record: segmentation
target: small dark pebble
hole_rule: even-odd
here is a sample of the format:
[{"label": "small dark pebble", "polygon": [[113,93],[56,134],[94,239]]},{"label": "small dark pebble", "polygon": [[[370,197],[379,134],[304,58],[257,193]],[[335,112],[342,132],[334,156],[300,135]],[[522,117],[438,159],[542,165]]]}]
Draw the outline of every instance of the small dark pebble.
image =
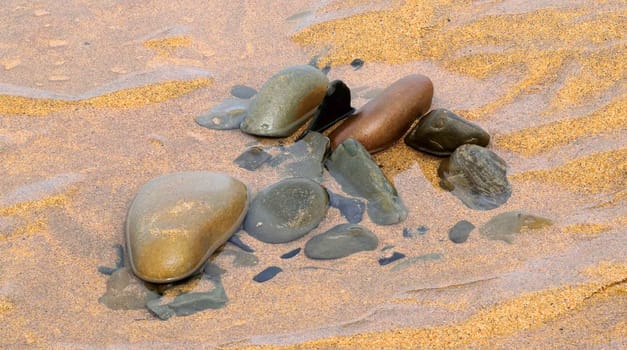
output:
[{"label": "small dark pebble", "polygon": [[279,272],[283,271],[282,269],[276,266],[270,266],[255,276],[253,278],[254,281],[261,283],[269,280],[275,277]]},{"label": "small dark pebble", "polygon": [[257,94],[257,90],[251,87],[244,85],[236,85],[231,88],[230,92],[232,96],[243,99],[249,99],[253,97],[253,96]]},{"label": "small dark pebble", "polygon": [[383,266],[391,263],[398,260],[406,257],[406,255],[402,253],[396,252],[395,252],[391,255],[393,256],[381,258],[378,261],[379,265]]},{"label": "small dark pebble", "polygon": [[468,238],[470,233],[475,227],[473,224],[465,220],[461,220],[454,225],[448,232],[449,238],[452,242],[457,243],[464,243]]},{"label": "small dark pebble", "polygon": [[327,65],[321,69],[322,73],[323,73],[327,76],[331,69],[331,66],[329,65]]},{"label": "small dark pebble", "polygon": [[357,70],[359,69],[364,65],[364,61],[362,59],[356,58],[349,64],[355,69],[353,70]]},{"label": "small dark pebble", "polygon": [[343,216],[347,219],[349,223],[355,224],[361,222],[366,208],[365,202],[359,199],[355,198],[351,198],[340,195],[327,190],[329,197],[329,205],[333,207],[338,209]]},{"label": "small dark pebble", "polygon": [[280,258],[283,259],[289,259],[297,255],[298,255],[301,250],[301,248],[299,247],[295,249],[281,255]]},{"label": "small dark pebble", "polygon": [[[413,231],[409,228],[405,227],[404,229],[403,227],[403,237],[406,238],[414,238],[416,237]],[[423,235],[427,233],[429,229],[427,226],[422,225],[417,228],[416,227],[415,233],[419,235]]]},{"label": "small dark pebble", "polygon": [[250,253],[255,252],[255,249],[244,243],[239,236],[240,235],[234,234],[227,241],[238,247],[244,251]]},{"label": "small dark pebble", "polygon": [[353,114],[355,110],[351,105],[351,93],[349,88],[342,80],[334,80],[329,85],[327,91],[323,100],[316,110],[308,127],[297,139],[298,140],[302,139],[309,131],[316,131],[321,133],[340,121],[348,117]]},{"label": "small dark pebble", "polygon": [[271,158],[272,156],[261,148],[256,146],[249,148],[237,157],[234,161],[235,164],[244,169],[251,171],[255,170]]},{"label": "small dark pebble", "polygon": [[99,266],[97,269],[98,272],[105,275],[111,275],[118,269],[116,268],[108,267],[104,266]]},{"label": "small dark pebble", "polygon": [[427,233],[429,229],[427,226],[422,225],[417,228],[417,230],[418,234],[423,235]]}]

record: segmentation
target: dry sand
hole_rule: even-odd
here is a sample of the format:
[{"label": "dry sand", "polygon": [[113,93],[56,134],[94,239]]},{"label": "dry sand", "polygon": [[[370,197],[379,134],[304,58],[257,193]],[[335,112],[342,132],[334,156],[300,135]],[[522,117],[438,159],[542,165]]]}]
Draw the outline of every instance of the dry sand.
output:
[{"label": "dry sand", "polygon": [[[7,348],[276,348],[368,349],[401,348],[627,348],[627,232],[626,228],[627,136],[625,73],[627,7],[623,1],[326,1],[191,1],[134,3],[66,1],[62,7],[51,1],[30,2],[4,0],[0,13],[0,264],[0,347]],[[123,223],[128,205],[139,187],[153,177],[174,171],[209,170],[232,174],[256,191],[280,179],[271,169],[249,172],[231,163],[249,144],[277,144],[232,131],[212,131],[197,126],[193,118],[226,98],[232,85],[244,84],[259,88],[268,77],[285,66],[306,63],[315,55],[331,66],[330,79],[342,79],[354,90],[354,106],[364,105],[368,96],[405,75],[418,72],[431,77],[435,85],[434,107],[446,107],[474,120],[494,136],[490,148],[507,160],[514,195],[503,207],[487,212],[473,211],[437,186],[437,158],[420,154],[400,142],[375,157],[410,209],[408,220],[398,225],[380,227],[365,219],[363,223],[380,237],[380,247],[390,244],[409,258],[438,253],[442,258],[426,260],[399,271],[376,263],[382,251],[357,254],[337,261],[316,262],[301,255],[286,261],[278,256],[305,243],[308,237],[283,245],[264,244],[244,234],[242,239],[257,249],[258,267],[233,267],[232,257],[219,255],[214,261],[228,271],[222,279],[230,301],[225,308],[160,321],[147,311],[114,311],[97,302],[106,289],[107,278],[95,269],[115,262],[113,245],[123,243]],[[519,209],[554,220],[554,226],[520,234],[512,244],[487,240],[475,230],[464,245],[448,241],[447,230],[463,218],[478,227],[498,213]],[[273,263],[285,271],[267,283],[252,282],[252,276]],[[310,236],[344,221],[336,209],[330,209],[326,219]],[[429,226],[427,234],[411,239],[402,237],[403,227]],[[364,68],[355,71],[348,65],[355,57],[365,60]],[[338,192],[339,187],[326,173],[324,185]],[[309,265],[328,269],[301,269]]]}]

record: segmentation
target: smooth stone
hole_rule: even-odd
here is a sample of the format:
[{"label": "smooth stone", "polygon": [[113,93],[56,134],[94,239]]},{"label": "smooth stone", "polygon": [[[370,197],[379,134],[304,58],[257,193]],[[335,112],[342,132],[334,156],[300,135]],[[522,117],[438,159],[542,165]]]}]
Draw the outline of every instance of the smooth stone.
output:
[{"label": "smooth stone", "polygon": [[427,254],[409,258],[396,264],[396,265],[391,268],[391,271],[398,271],[406,268],[419,262],[429,261],[434,260],[439,260],[441,259],[443,255],[439,253],[429,253],[431,254]]},{"label": "smooth stone", "polygon": [[228,298],[221,282],[216,283],[215,288],[208,292],[194,292],[177,295],[170,303],[165,303],[163,299],[155,299],[147,302],[146,307],[153,313],[162,320],[166,320],[174,316],[187,316],[208,309],[218,309],[224,307],[228,301]]},{"label": "smooth stone", "polygon": [[406,255],[402,253],[397,252],[393,252],[392,256],[381,258],[378,261],[379,265],[383,266],[406,257]]},{"label": "smooth stone", "polygon": [[356,198],[351,198],[340,195],[327,190],[329,197],[329,202],[331,206],[339,210],[341,215],[345,217],[349,223],[356,224],[362,221],[366,206],[364,202]]},{"label": "smooth stone", "polygon": [[97,268],[98,272],[99,272],[106,275],[111,275],[116,271],[124,267],[124,253],[122,245],[118,244],[117,243],[114,247],[114,248],[116,252],[117,258],[115,265],[115,267],[100,266]]},{"label": "smooth stone", "polygon": [[475,227],[473,224],[465,220],[461,220],[454,225],[448,232],[448,236],[451,241],[455,243],[464,243],[468,238],[471,232]]},{"label": "smooth stone", "polygon": [[300,247],[297,248],[292,250],[288,252],[281,255],[280,258],[283,259],[289,259],[294,257],[300,253],[301,249]]},{"label": "smooth stone", "polygon": [[359,141],[371,154],[386,149],[403,136],[414,122],[418,118],[429,110],[433,95],[433,84],[427,76],[414,74],[407,76],[397,81],[384,90],[381,94],[367,103],[352,116],[335,129],[329,136],[332,149],[335,149],[349,137]]},{"label": "smooth stone", "polygon": [[251,253],[255,252],[255,249],[254,249],[242,241],[239,235],[237,234],[233,234],[228,240],[228,242],[236,246],[242,250],[246,252]]},{"label": "smooth stone", "polygon": [[207,112],[200,115],[195,118],[196,123],[201,126],[211,129],[218,130],[227,130],[240,128],[240,125],[246,117],[250,102],[249,100],[234,98],[225,100]]},{"label": "smooth stone", "polygon": [[354,70],[356,70],[360,69],[364,64],[364,61],[362,59],[356,58],[350,64],[352,68],[353,66]]},{"label": "smooth stone", "polygon": [[283,271],[282,269],[276,266],[271,266],[258,273],[255,277],[254,275],[253,280],[259,283],[261,283],[269,280],[273,278],[279,273]]},{"label": "smooth stone", "polygon": [[517,234],[524,230],[531,230],[538,229],[552,225],[554,223],[549,219],[533,215],[518,211],[511,211],[502,213],[495,216],[491,219],[479,229],[480,233],[485,237],[491,240],[501,240],[511,244],[514,240]]},{"label": "smooth stone", "polygon": [[234,161],[235,164],[244,169],[251,171],[258,169],[262,165],[272,157],[271,155],[261,148],[256,146],[249,148],[237,157]]},{"label": "smooth stone", "polygon": [[311,179],[319,183],[323,181],[323,160],[328,151],[330,142],[327,137],[317,132],[309,132],[304,138],[287,147],[283,153],[275,157],[277,161],[273,162],[272,166],[277,166],[280,173],[287,177],[302,177]]},{"label": "smooth stone", "polygon": [[367,202],[367,211],[370,218],[373,222],[382,225],[388,225],[400,223],[407,217],[408,211],[394,187],[388,180],[364,147],[356,140],[349,138],[339,145],[326,161],[325,165],[333,177],[341,186],[343,191],[350,195],[365,198]]},{"label": "smooth stone", "polygon": [[490,139],[490,135],[479,126],[466,120],[454,113],[446,109],[436,109],[423,116],[404,138],[406,144],[418,150],[438,156],[448,156],[458,147],[464,144],[473,144],[481,146],[487,146]]},{"label": "smooth stone", "polygon": [[321,234],[312,237],[306,244],[304,250],[307,257],[320,260],[344,258],[357,252],[375,250],[378,245],[378,238],[367,228],[359,225],[351,224],[340,224]]},{"label": "smooth stone", "polygon": [[249,99],[253,97],[253,96],[257,94],[257,90],[251,87],[244,85],[236,85],[231,88],[230,92],[232,96],[242,99]]},{"label": "smooth stone", "polygon": [[252,202],[244,223],[244,229],[252,236],[266,243],[286,243],[300,238],[319,225],[326,214],[328,207],[328,194],[322,186],[313,180],[305,178],[289,178],[267,187],[257,194]]},{"label": "smooth stone", "polygon": [[247,212],[248,194],[246,185],[228,175],[203,171],[173,173],[152,179],[141,187],[130,206],[126,222],[126,238],[130,264],[136,275],[146,281],[156,283],[168,283],[186,278],[201,268],[212,253],[229,239],[232,234],[238,230]]},{"label": "smooth stone", "polygon": [[351,94],[350,90],[346,84],[338,79],[330,83],[327,91],[322,102],[318,107],[308,127],[297,139],[302,139],[309,131],[316,131],[321,133],[337,123],[353,114],[355,110],[351,105]]},{"label": "smooth stone", "polygon": [[145,308],[147,302],[154,299],[158,299],[159,295],[147,289],[142,282],[137,279],[129,269],[125,268],[120,268],[113,272],[107,282],[107,289],[104,295],[99,298],[99,302],[114,310],[132,310]]},{"label": "smooth stone", "polygon": [[242,131],[252,135],[272,137],[285,137],[290,135],[308,120],[322,101],[326,93],[329,81],[325,74],[310,65],[301,65],[287,68],[277,73],[266,82],[251,102],[246,119],[239,125]]},{"label": "smooth stone", "polygon": [[457,148],[448,159],[443,160],[438,169],[438,174],[441,179],[440,185],[451,192],[470,208],[478,210],[488,210],[496,208],[505,203],[511,196],[512,190],[506,175],[507,166],[504,160],[493,152],[483,147],[470,144],[466,144]]}]

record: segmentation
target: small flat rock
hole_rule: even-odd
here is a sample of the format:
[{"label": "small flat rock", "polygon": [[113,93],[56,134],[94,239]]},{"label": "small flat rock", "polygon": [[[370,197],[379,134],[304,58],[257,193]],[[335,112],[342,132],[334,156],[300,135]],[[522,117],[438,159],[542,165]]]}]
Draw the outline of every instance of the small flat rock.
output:
[{"label": "small flat rock", "polygon": [[244,85],[236,85],[232,87],[230,91],[231,95],[237,98],[244,99],[249,99],[253,97],[253,96],[257,94],[257,90],[251,87]]},{"label": "small flat rock", "polygon": [[294,257],[300,253],[301,249],[300,247],[299,247],[281,255],[280,258],[283,259],[290,259]]},{"label": "small flat rock", "polygon": [[280,267],[275,266],[271,266],[260,272],[260,273],[253,277],[253,280],[260,283],[267,281],[273,278],[279,273],[283,271]]},{"label": "small flat rock", "polygon": [[218,130],[227,130],[240,128],[242,121],[246,118],[248,109],[250,104],[250,100],[234,98],[230,99],[227,99],[207,112],[200,115],[195,118],[196,123],[201,126],[211,129]]},{"label": "small flat rock", "polygon": [[233,162],[240,167],[247,170],[252,171],[257,169],[266,162],[272,157],[271,155],[261,148],[256,146],[249,148],[240,155]]},{"label": "small flat rock", "polygon": [[378,238],[369,230],[363,226],[352,224],[340,224],[326,232],[313,237],[305,244],[305,252],[306,256],[312,259],[336,259],[345,257],[361,251],[366,251],[375,250],[378,245]]},{"label": "small flat rock", "polygon": [[340,195],[327,190],[329,196],[329,200],[330,206],[336,208],[340,211],[341,215],[345,217],[349,223],[356,224],[362,221],[364,212],[365,212],[366,205],[363,201],[356,198],[351,198]]},{"label": "small flat rock", "polygon": [[406,256],[405,254],[397,252],[393,252],[393,254],[391,256],[382,258],[379,259],[378,262],[381,266],[387,265],[395,261],[405,258]]},{"label": "small flat rock", "polygon": [[181,294],[177,296],[169,303],[165,303],[160,299],[155,299],[148,302],[146,307],[158,317],[163,320],[167,320],[173,316],[187,316],[208,309],[218,309],[224,307],[229,300],[221,283],[216,283],[215,288],[208,292],[194,292]]},{"label": "small flat rock", "polygon": [[491,219],[479,229],[480,233],[485,237],[491,240],[501,240],[511,244],[514,240],[517,234],[524,230],[533,230],[538,229],[552,225],[554,223],[549,219],[518,211],[511,211],[502,213],[495,216]]},{"label": "small flat rock", "polygon": [[244,229],[252,236],[266,243],[286,243],[302,237],[313,229],[318,226],[326,214],[328,207],[328,194],[322,186],[313,180],[305,178],[289,178],[272,185],[260,191],[252,202],[244,223]]},{"label": "small flat rock", "polygon": [[228,242],[236,246],[242,250],[246,252],[251,253],[255,252],[255,249],[254,249],[242,241],[239,235],[238,234],[234,234],[229,238]]},{"label": "small flat rock", "polygon": [[364,62],[362,59],[358,58],[356,58],[350,64],[352,68],[353,66],[354,70],[357,70],[364,66]]},{"label": "small flat rock", "polygon": [[455,243],[464,243],[468,238],[471,232],[475,227],[473,224],[465,220],[461,220],[454,225],[449,231],[448,236],[451,241]]},{"label": "small flat rock", "polygon": [[289,177],[302,177],[311,179],[319,183],[323,181],[323,160],[329,148],[329,140],[326,136],[314,131],[308,133],[300,140],[285,148],[282,153],[274,157],[273,161],[270,162],[271,166],[276,166],[279,172],[283,175]]},{"label": "small flat rock", "polygon": [[99,302],[114,310],[132,310],[145,308],[148,301],[160,298],[158,294],[147,289],[141,281],[137,279],[129,269],[125,268],[121,268],[112,272],[110,277],[107,282],[107,289],[104,295],[99,298]]}]

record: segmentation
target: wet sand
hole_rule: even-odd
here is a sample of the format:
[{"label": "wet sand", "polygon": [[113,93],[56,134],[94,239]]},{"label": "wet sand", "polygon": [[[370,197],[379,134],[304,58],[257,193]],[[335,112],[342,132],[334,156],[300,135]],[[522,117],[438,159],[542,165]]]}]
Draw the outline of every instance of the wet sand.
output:
[{"label": "wet sand", "polygon": [[[175,4],[159,1],[144,5],[70,1],[62,8],[46,1],[27,3],[9,0],[0,13],[0,145],[0,344],[4,348],[271,348],[372,349],[391,348],[627,348],[627,242],[625,192],[627,181],[627,134],[625,74],[625,4],[620,1],[560,1],[544,2],[496,1],[473,3],[439,0],[413,1],[344,1],[208,2],[180,1]],[[193,118],[229,97],[230,87],[241,83],[258,89],[274,72],[291,65],[307,63],[315,55],[331,66],[330,79],[342,79],[352,88],[356,107],[402,76],[417,72],[431,77],[435,87],[433,107],[449,108],[479,124],[494,137],[489,147],[507,161],[514,194],[506,204],[492,211],[473,211],[437,185],[438,159],[412,150],[400,142],[374,157],[393,181],[410,212],[406,222],[391,226],[376,226],[366,216],[362,223],[380,237],[379,249],[334,261],[312,261],[302,255],[283,261],[278,256],[304,244],[309,237],[346,221],[332,208],[320,226],[302,239],[282,245],[264,244],[243,233],[242,240],[255,248],[259,266],[234,267],[231,256],[217,254],[213,261],[227,272],[221,277],[230,302],[224,308],[161,321],[145,310],[113,311],[98,302],[108,280],[96,267],[115,265],[115,244],[124,244],[123,224],[128,206],[139,187],[153,177],[174,171],[207,170],[227,173],[243,181],[254,193],[281,178],[269,167],[250,173],[231,162],[251,144],[274,145],[279,140],[263,140],[234,131],[213,131],[198,126]],[[462,219],[479,227],[501,212],[521,210],[554,220],[551,227],[520,233],[512,244],[485,239],[475,228],[466,244],[448,241],[447,230]],[[430,256],[402,270],[378,265],[376,260],[393,250],[412,258]],[[251,278],[269,265],[279,265],[284,271],[266,283],[256,283]],[[403,238],[403,228],[429,227],[427,234]],[[323,185],[338,193],[340,188],[326,172]],[[366,63],[357,71],[348,64],[357,57]],[[396,246],[386,253],[379,250],[389,244]]]}]

